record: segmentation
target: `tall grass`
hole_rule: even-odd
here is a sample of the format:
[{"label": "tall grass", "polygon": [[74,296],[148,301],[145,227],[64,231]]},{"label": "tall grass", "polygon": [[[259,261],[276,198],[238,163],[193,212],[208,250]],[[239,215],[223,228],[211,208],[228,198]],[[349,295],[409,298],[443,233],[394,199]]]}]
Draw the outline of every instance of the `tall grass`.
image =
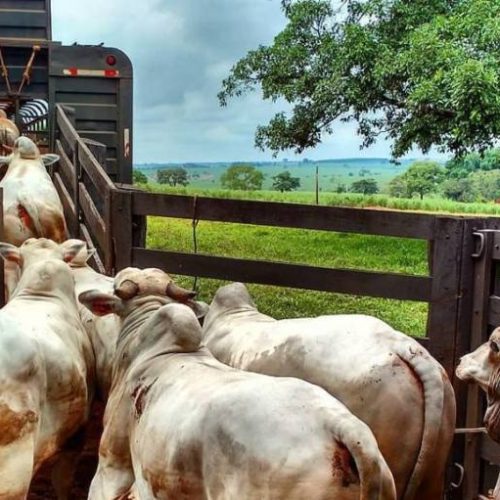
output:
[{"label": "tall grass", "polygon": [[[371,195],[365,195],[353,193],[339,193],[321,192],[319,196],[320,205],[367,208],[382,208],[398,210],[456,214],[475,214],[500,216],[500,205],[493,203],[463,203],[441,198],[428,197],[422,200],[415,198],[410,199],[404,198],[394,198],[383,194]],[[315,192],[296,192],[282,193],[274,191],[239,191],[216,189],[199,189],[188,187],[171,187],[153,183],[140,186],[150,192],[192,195],[196,194],[202,196],[233,199],[242,199],[311,204],[315,204]]]}]

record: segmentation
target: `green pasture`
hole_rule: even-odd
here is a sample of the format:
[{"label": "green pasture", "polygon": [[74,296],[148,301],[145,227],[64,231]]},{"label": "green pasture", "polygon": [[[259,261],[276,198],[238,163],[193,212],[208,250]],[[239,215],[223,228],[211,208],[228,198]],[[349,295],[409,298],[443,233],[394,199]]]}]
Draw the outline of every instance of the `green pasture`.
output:
[{"label": "green pasture", "polygon": [[[471,214],[500,216],[500,204],[492,202],[488,203],[469,203],[457,202],[439,197],[426,196],[423,200],[416,198],[393,198],[383,194],[371,195],[365,195],[354,193],[344,193],[320,192],[319,197],[319,203],[323,205],[364,208],[379,208],[420,212],[459,214]],[[140,187],[151,192],[191,195],[196,195],[211,197],[235,199],[244,199],[268,201],[310,204],[315,204],[315,192],[302,192],[302,191],[283,193],[268,190],[256,191],[235,191],[219,189],[202,189],[189,186],[185,188],[179,187],[172,187],[153,183],[146,185]]]},{"label": "green pasture", "polygon": [[[272,189],[272,177],[286,170],[290,171],[293,177],[300,177],[301,185],[299,191],[315,191],[315,177],[316,165],[319,170],[319,184],[321,191],[334,191],[340,184],[349,186],[352,182],[365,178],[374,178],[381,189],[385,188],[392,178],[404,172],[409,164],[409,160],[397,165],[386,159],[346,159],[342,160],[326,160],[315,162],[278,161],[274,162],[248,162],[263,172],[264,176],[263,189]],[[232,163],[188,163],[186,164],[140,165],[134,167],[146,175],[150,181],[156,182],[156,171],[163,169],[181,166],[187,170],[190,186],[197,189],[220,189],[220,177]]]},{"label": "green pasture", "polygon": [[[425,275],[427,271],[426,252],[426,242],[413,240],[336,233],[206,222],[201,221],[197,229],[198,251],[203,253],[244,258],[265,259],[330,267],[367,269]],[[422,303],[388,300],[256,285],[250,285],[250,291],[261,311],[278,318],[344,313],[362,313],[378,316],[397,328],[413,335],[422,335],[425,331],[427,305]],[[148,222],[148,248],[191,252],[193,248],[191,221],[165,218],[151,217]],[[209,302],[217,289],[224,282],[208,279],[199,279],[198,284],[201,299]],[[193,285],[193,278],[179,277],[179,282],[188,287]]]}]

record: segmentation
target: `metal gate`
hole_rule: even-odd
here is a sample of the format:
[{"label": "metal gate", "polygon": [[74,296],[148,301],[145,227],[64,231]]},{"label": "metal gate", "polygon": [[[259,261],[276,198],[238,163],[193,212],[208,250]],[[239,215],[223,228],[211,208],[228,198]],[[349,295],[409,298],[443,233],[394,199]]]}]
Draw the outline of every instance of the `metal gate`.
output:
[{"label": "metal gate", "polygon": [[[473,233],[476,243],[476,247],[472,253],[473,269],[473,276],[472,313],[469,351],[474,350],[488,339],[490,333],[500,323],[500,231],[496,230],[483,229]],[[476,498],[478,490],[485,493],[494,486],[500,470],[500,446],[493,442],[485,433],[471,433],[466,435],[464,446],[464,466],[465,472],[462,498],[467,499]],[[476,386],[470,386],[467,390],[465,424],[468,429],[482,427],[486,404],[484,393]]]}]

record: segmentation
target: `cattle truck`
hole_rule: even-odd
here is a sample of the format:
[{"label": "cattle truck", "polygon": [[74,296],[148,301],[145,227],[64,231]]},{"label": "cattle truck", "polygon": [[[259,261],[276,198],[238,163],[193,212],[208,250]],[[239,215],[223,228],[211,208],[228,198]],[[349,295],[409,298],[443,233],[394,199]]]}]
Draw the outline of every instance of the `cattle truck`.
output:
[{"label": "cattle truck", "polygon": [[128,185],[132,180],[132,116],[133,74],[131,61],[121,50],[100,45],[96,46],[73,44],[68,46],[52,40],[50,0],[0,0],[0,105],[26,135],[35,136],[37,143],[43,148],[55,151],[55,121],[56,105],[63,105],[80,137],[105,145],[102,163],[111,180]]}]

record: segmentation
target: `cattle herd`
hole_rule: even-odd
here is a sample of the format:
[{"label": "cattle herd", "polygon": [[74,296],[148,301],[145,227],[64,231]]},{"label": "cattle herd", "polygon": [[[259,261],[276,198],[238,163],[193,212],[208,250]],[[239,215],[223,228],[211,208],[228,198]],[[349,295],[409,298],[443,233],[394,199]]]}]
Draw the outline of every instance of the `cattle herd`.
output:
[{"label": "cattle herd", "polygon": [[[58,161],[57,155],[41,155],[35,143],[25,136],[17,137],[5,116],[0,116],[0,137],[8,155],[0,158],[0,165],[7,167],[3,177],[4,239],[0,251],[5,264],[6,305],[0,310],[0,500],[27,499],[33,476],[42,465],[51,463],[54,489],[59,499],[70,499],[75,467],[94,401],[106,403],[97,470],[90,486],[89,499],[174,499],[436,500],[444,498],[446,465],[455,430],[455,396],[445,370],[419,343],[373,316],[344,315],[278,320],[259,312],[243,283],[235,283],[219,288],[210,305],[195,301],[195,294],[180,287],[162,270],[129,268],[120,271],[114,279],[97,273],[87,263],[93,252],[83,241],[68,238],[62,206],[45,166]],[[457,371],[458,378],[477,383],[488,395],[485,427],[494,440],[500,441],[500,330],[494,331],[489,342],[462,359]],[[500,498],[499,490],[491,498]]]}]

